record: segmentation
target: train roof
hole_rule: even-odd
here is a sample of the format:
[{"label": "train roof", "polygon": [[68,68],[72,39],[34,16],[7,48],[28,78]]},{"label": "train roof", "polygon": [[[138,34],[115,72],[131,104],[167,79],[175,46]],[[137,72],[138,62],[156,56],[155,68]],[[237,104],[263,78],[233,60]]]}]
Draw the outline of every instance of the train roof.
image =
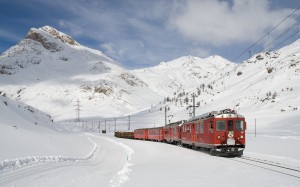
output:
[{"label": "train roof", "polygon": [[215,111],[209,112],[195,117],[188,120],[188,122],[196,121],[197,120],[201,120],[201,119],[203,120],[211,118],[244,118],[244,116],[239,114],[237,114],[235,110],[227,109],[223,109],[225,110]]},{"label": "train roof", "polygon": [[174,122],[166,125],[165,127],[171,127],[176,126],[180,126],[186,122],[186,120],[182,120],[180,121]]}]

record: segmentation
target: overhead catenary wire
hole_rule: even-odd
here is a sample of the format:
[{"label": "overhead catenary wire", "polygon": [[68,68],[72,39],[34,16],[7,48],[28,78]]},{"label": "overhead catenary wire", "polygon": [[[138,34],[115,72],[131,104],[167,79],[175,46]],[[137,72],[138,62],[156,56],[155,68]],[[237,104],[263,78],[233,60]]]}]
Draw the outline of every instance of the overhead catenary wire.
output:
[{"label": "overhead catenary wire", "polygon": [[290,17],[297,11],[300,9],[300,6],[298,7],[291,13],[287,16],[275,26],[264,35],[257,40],[245,50],[240,54],[237,56],[232,60],[230,61],[234,62],[247,52],[254,46],[263,39],[280,25],[284,22]]},{"label": "overhead catenary wire", "polygon": [[[287,34],[287,33],[293,29],[299,24],[298,20],[296,23],[291,26],[287,29],[282,32],[282,33],[267,44],[268,45],[270,45],[280,38]],[[255,44],[249,47],[246,51],[248,50],[260,41],[262,39],[265,37],[272,31],[282,23],[289,17],[297,11],[300,7],[299,7],[296,9],[290,14],[286,17],[279,23],[270,31],[263,36],[259,40],[259,41],[255,42]],[[215,76],[216,75],[223,71],[223,69],[221,69],[207,80],[205,81],[208,82],[210,81],[210,83],[221,80],[222,79],[226,76],[226,74],[221,76],[214,80],[212,80]],[[299,33],[299,28],[297,31],[284,40],[280,42],[280,43],[275,46],[271,48],[270,49],[270,50],[274,50],[281,45],[286,41],[293,37],[294,36],[298,33]],[[244,63],[239,63],[235,68],[236,68]],[[236,70],[234,69],[228,72],[226,73],[230,73]],[[261,53],[263,50],[263,49],[259,51],[256,53]]]}]

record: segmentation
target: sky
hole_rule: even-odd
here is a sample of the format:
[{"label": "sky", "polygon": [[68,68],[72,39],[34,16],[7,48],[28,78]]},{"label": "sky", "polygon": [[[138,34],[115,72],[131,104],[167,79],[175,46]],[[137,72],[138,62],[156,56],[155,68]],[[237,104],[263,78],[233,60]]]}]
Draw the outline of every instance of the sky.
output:
[{"label": "sky", "polygon": [[[300,6],[300,0],[166,0],[49,0],[0,0],[0,55],[25,37],[30,28],[38,28],[48,25],[69,35],[82,45],[101,51],[126,68],[133,69],[155,66],[164,61],[169,61],[184,56],[190,55],[203,58],[213,55],[219,55],[233,62],[238,63],[256,53],[263,51],[274,50],[290,43],[300,38],[300,13],[299,9],[284,21],[283,20]],[[257,42],[257,44],[248,49],[253,44]],[[266,37],[259,40],[262,36]]]}]

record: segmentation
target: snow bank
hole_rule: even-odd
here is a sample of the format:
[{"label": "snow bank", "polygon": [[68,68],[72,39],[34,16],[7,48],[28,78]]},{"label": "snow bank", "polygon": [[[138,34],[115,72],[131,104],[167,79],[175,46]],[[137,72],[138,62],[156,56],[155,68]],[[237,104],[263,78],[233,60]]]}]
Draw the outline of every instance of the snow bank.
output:
[{"label": "snow bank", "polygon": [[97,149],[97,144],[89,138],[88,139],[89,141],[93,143],[94,146],[92,151],[86,156],[84,157],[77,157],[57,156],[54,155],[50,156],[32,156],[24,158],[19,158],[17,159],[0,161],[0,171],[11,168],[20,168],[28,165],[45,163],[54,162],[71,162],[83,160],[87,160],[92,158],[94,154]]}]

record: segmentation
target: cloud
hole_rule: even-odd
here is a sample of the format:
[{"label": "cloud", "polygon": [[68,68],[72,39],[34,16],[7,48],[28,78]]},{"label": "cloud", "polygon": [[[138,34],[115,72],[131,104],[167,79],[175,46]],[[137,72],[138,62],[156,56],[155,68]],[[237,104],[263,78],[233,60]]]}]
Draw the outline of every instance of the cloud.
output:
[{"label": "cloud", "polygon": [[7,30],[4,30],[0,29],[0,38],[11,41],[18,41],[23,37],[18,34],[16,34],[13,32],[11,32]]},{"label": "cloud", "polygon": [[[275,25],[291,12],[291,9],[270,8],[271,1],[263,0],[178,0],[155,0],[151,1],[145,0],[128,0],[124,1],[120,0],[67,0],[63,1],[59,0],[30,0],[30,11],[35,12],[47,11],[47,17],[42,20],[44,24],[48,24],[69,35],[81,44],[101,51],[113,59],[130,68],[139,67],[152,66],[158,64],[162,61],[172,60],[181,56],[190,55],[202,57],[217,54],[227,58],[233,55],[232,49],[237,46],[247,47],[248,44],[255,41],[264,34],[269,29]],[[276,30],[278,32],[283,30],[296,21],[290,18]]]},{"label": "cloud", "polygon": [[[255,41],[267,32],[271,28],[273,27],[289,14],[293,10],[287,9],[270,10],[270,3],[266,0],[242,0],[244,1],[236,0],[229,1],[221,0],[188,0],[177,2],[174,7],[170,23],[180,34],[190,40],[194,40],[201,43],[216,46],[227,46],[235,43],[250,42]],[[295,22],[296,21],[291,18],[284,23],[277,31],[278,33]]]}]

